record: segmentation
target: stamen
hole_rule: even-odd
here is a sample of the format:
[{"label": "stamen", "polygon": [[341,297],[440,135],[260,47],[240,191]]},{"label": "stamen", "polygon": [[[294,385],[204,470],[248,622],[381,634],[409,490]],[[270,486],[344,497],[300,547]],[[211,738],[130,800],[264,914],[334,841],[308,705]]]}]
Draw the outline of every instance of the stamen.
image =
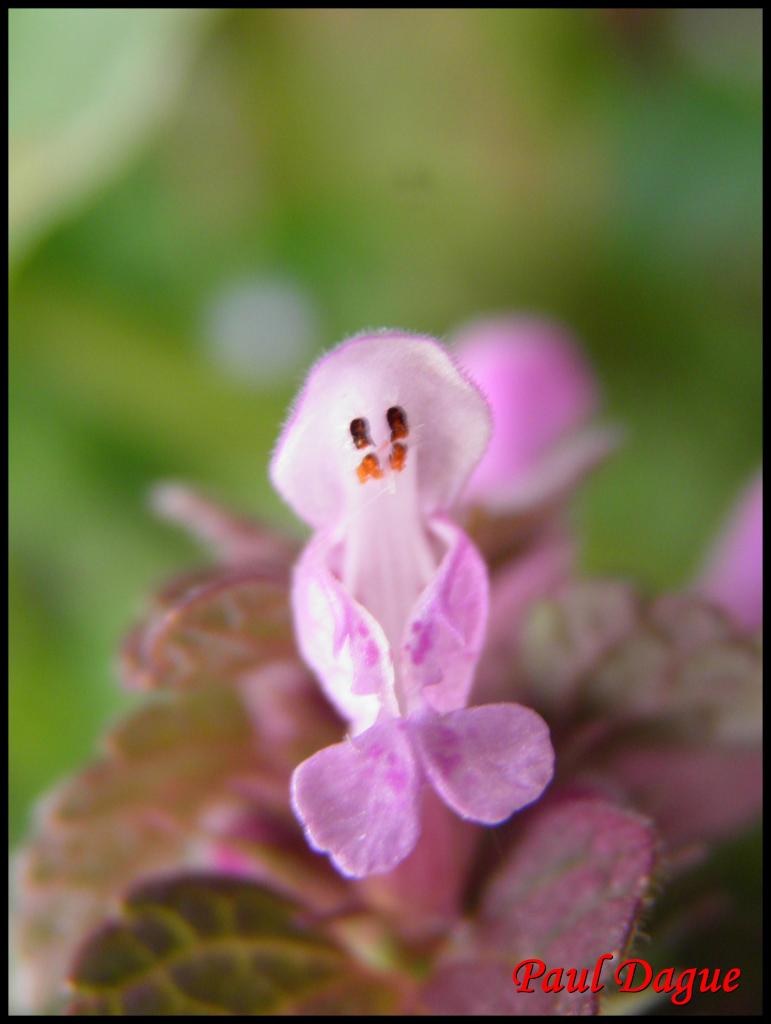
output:
[{"label": "stamen", "polygon": [[392,446],[392,450],[390,454],[389,461],[391,468],[395,471],[400,472],[405,468],[407,451],[407,446],[396,441]]},{"label": "stamen", "polygon": [[354,418],[350,424],[350,431],[354,444],[357,449],[365,448],[373,444],[369,434],[368,421],[364,418]]},{"label": "stamen", "polygon": [[363,484],[370,478],[379,479],[383,477],[383,472],[380,466],[377,456],[371,453],[363,458],[357,469],[357,475],[360,483]]},{"label": "stamen", "polygon": [[394,406],[389,408],[386,413],[388,424],[391,429],[391,441],[395,441],[400,440],[409,436],[406,414],[401,407]]}]

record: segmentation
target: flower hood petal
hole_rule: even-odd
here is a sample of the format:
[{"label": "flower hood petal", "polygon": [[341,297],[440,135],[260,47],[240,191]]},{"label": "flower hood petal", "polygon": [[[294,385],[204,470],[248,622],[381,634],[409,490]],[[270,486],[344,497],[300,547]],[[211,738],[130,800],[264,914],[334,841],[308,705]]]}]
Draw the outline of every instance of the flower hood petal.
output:
[{"label": "flower hood petal", "polygon": [[321,358],[312,369],[278,440],[270,466],[271,480],[278,491],[299,516],[315,528],[337,522],[346,503],[346,492],[357,485],[356,467],[359,454],[351,443],[351,424],[363,420],[375,449],[389,438],[388,410],[405,409],[410,431],[410,457],[418,459],[419,490],[424,512],[449,508],[486,447],[491,429],[490,411],[480,391],[456,365],[447,351],[432,338],[395,331],[385,331],[373,334],[360,334],[346,341]]}]

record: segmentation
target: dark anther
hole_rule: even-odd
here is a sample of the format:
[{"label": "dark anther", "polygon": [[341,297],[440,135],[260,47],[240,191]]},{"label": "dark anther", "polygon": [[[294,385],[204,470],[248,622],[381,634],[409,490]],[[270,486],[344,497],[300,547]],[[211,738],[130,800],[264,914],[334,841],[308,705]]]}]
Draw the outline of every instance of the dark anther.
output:
[{"label": "dark anther", "polygon": [[408,437],[409,432],[408,430],[406,414],[401,407],[395,406],[388,409],[386,414],[388,423],[391,430],[391,440],[396,441]]},{"label": "dark anther", "polygon": [[362,418],[354,418],[350,424],[350,431],[354,444],[357,449],[361,449],[367,447],[372,444],[369,434],[368,424],[366,419]]}]

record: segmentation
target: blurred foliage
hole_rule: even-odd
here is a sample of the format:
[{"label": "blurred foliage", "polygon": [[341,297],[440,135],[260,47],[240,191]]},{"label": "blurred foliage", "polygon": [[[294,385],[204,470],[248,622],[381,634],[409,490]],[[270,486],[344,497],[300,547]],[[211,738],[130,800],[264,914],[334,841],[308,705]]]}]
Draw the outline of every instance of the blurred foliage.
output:
[{"label": "blurred foliage", "polygon": [[[686,581],[740,486],[760,460],[761,50],[760,11],[466,10],[443,11],[257,10],[192,11],[14,9],[10,20],[11,434],[12,837],[24,828],[32,798],[85,758],[105,721],[125,703],[111,670],[118,643],[146,591],[168,572],[202,560],[192,545],[149,516],[144,495],[159,477],[183,478],[292,530],[297,528],[267,484],[266,461],[287,403],[315,351],[364,326],[393,325],[442,335],[477,313],[534,310],[560,318],[577,332],[598,368],[612,416],[629,427],[626,449],[588,485],[578,510],[587,569],[633,575],[652,588]],[[260,350],[243,352],[244,374],[225,357],[210,314],[235,285],[277,282],[284,298],[269,305],[276,347],[288,355],[259,380]],[[298,306],[314,311],[304,350],[288,345]],[[242,311],[247,342],[260,310],[259,299]],[[267,353],[272,341],[253,330]]]},{"label": "blurred foliage", "polygon": [[234,775],[261,768],[244,707],[230,689],[197,693],[140,709],[107,734],[102,744],[102,756],[51,794],[39,811],[36,835],[22,855],[14,874],[20,955],[25,959],[25,990],[18,1000],[26,1009],[58,1009],[57,999],[72,962],[72,942],[79,942],[115,908],[116,896],[143,873],[168,872],[183,862],[192,840],[204,841],[201,821],[207,809],[223,801],[223,790]]},{"label": "blurred foliage", "polygon": [[77,1015],[325,1015],[331,1010],[343,1014],[378,1015],[398,1007],[398,992],[382,978],[366,971],[323,933],[297,921],[299,906],[252,882],[194,874],[185,877],[153,882],[134,890],[125,902],[122,921],[107,925],[88,940],[77,961],[73,976],[74,996],[68,1012]]}]

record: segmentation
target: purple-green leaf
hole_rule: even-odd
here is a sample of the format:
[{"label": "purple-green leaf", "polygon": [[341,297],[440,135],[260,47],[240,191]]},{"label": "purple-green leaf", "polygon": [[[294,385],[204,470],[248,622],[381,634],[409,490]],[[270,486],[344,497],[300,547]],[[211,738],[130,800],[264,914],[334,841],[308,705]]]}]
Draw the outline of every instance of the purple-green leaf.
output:
[{"label": "purple-green leaf", "polygon": [[128,635],[121,653],[120,668],[124,684],[133,689],[192,689],[210,685],[233,685],[246,673],[277,659],[295,657],[286,580],[282,574],[258,567],[213,570],[175,581],[157,596],[147,619]]},{"label": "purple-green leaf", "polygon": [[243,828],[238,829],[245,872],[271,878],[288,891],[337,892],[337,881],[326,865],[308,850],[289,810],[287,768],[272,749],[259,742],[259,734],[237,689],[220,687],[181,694],[163,694],[124,720],[105,738],[102,757],[55,789],[39,807],[35,831],[17,859],[15,877],[15,937],[24,989],[17,997],[26,1009],[45,1009],[56,1003],[74,944],[105,915],[134,881],[160,870],[178,869],[184,862],[209,863],[229,847],[233,821],[251,821],[249,833],[242,840]]},{"label": "purple-green leaf", "polygon": [[69,982],[75,991],[68,1011],[75,1015],[251,1015],[326,1012],[372,1014],[396,1010],[399,1000],[393,977],[372,973],[317,927],[305,921],[298,906],[254,883],[217,876],[199,874],[149,882],[134,890],[123,903],[119,918],[103,925],[90,936],[76,958]]},{"label": "purple-green leaf", "polygon": [[533,607],[523,630],[521,660],[528,681],[527,698],[560,730],[557,742],[558,764],[565,780],[588,774],[594,783],[604,782],[651,816],[670,845],[710,840],[734,833],[749,822],[759,809],[761,792],[760,754],[762,681],[762,662],[759,642],[717,608],[695,594],[669,594],[650,602],[637,600],[613,582],[599,580],[569,583],[554,597]]},{"label": "purple-green leaf", "polygon": [[639,613],[637,600],[632,590],[622,582],[601,580],[580,580],[563,585],[555,596],[535,602],[525,618],[520,634],[520,658],[523,677],[523,692],[518,694],[519,698],[533,703],[536,707],[564,716],[568,709],[572,710],[579,695],[578,690],[580,681],[593,671],[607,653],[632,630]]},{"label": "purple-green leaf", "polygon": [[591,969],[602,954],[621,952],[628,945],[648,893],[657,841],[647,820],[598,798],[560,798],[549,799],[523,816],[517,825],[518,839],[486,887],[471,931],[457,933],[425,991],[425,1003],[436,1012],[573,1015],[596,1012],[595,997],[590,993],[526,993],[515,990],[511,973],[521,960],[538,958],[549,967]]},{"label": "purple-green leaf", "polygon": [[598,755],[597,766],[637,805],[653,816],[662,835],[673,849],[697,843],[712,842],[734,836],[749,825],[762,806],[762,751],[760,747],[695,743],[630,735],[620,738],[602,760]]},{"label": "purple-green leaf", "polygon": [[620,722],[657,722],[675,728],[679,735],[708,737],[723,742],[754,743],[759,739],[761,676],[760,654],[757,642],[734,624],[724,613],[693,594],[670,594],[651,602],[639,601],[629,588],[612,580],[571,581],[555,596],[534,604],[523,626],[520,658],[528,683],[527,695],[538,709],[565,716],[566,709],[591,714],[592,718]]}]

